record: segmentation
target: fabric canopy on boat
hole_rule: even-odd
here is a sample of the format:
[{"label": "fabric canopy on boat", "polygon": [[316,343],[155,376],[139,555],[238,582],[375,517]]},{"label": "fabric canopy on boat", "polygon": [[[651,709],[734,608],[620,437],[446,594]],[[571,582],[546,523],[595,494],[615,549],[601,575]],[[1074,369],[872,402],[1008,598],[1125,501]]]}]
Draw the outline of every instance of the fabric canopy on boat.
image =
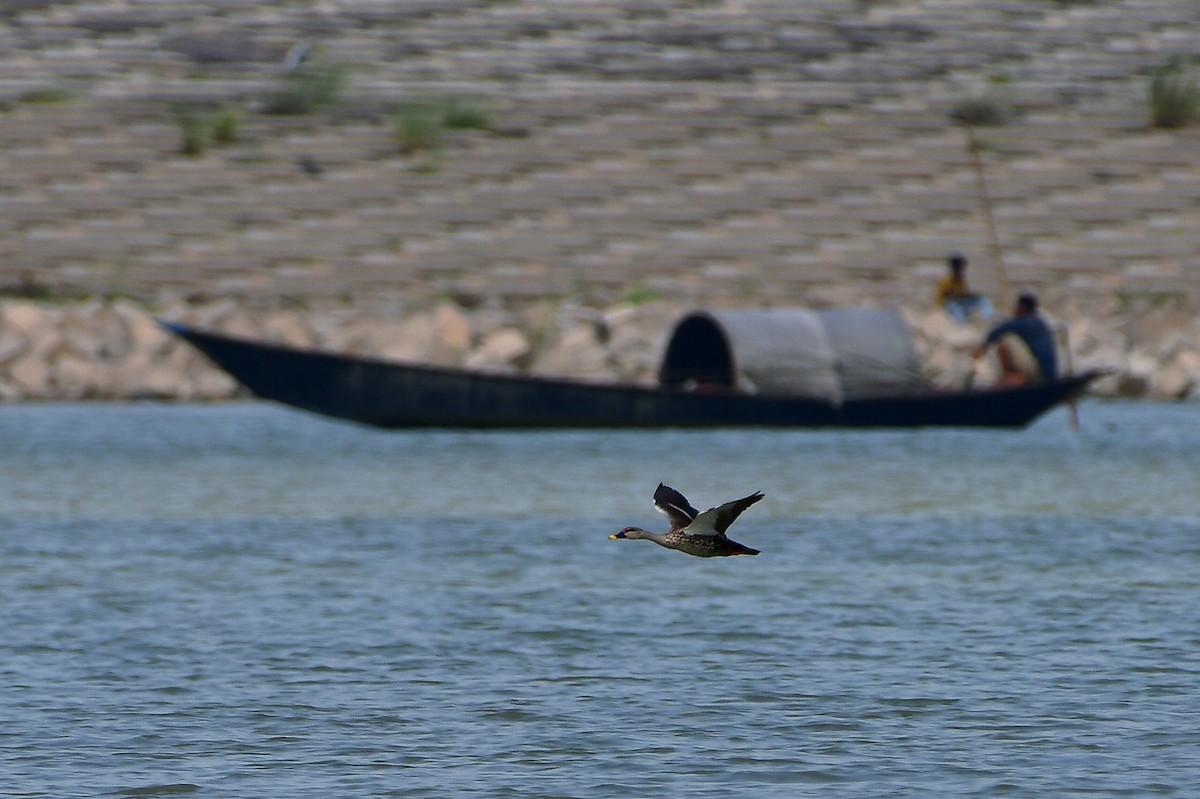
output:
[{"label": "fabric canopy on boat", "polygon": [[925,386],[909,329],[898,311],[883,309],[766,309],[756,310],[696,311],[683,316],[672,331],[660,370],[660,380],[663,386],[700,389],[705,386],[723,386],[764,395],[813,397],[839,404],[848,398],[907,394]]}]

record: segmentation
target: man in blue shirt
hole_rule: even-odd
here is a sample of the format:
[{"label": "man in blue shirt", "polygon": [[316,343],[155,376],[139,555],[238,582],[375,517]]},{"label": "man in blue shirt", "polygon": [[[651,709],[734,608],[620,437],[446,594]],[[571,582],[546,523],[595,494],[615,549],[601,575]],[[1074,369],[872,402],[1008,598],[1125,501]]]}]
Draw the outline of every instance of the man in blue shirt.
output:
[{"label": "man in blue shirt", "polygon": [[1049,326],[1038,313],[1038,302],[1035,294],[1023,293],[1018,297],[1012,318],[998,325],[990,331],[985,341],[978,346],[973,354],[976,359],[982,358],[991,345],[995,344],[1002,370],[1000,385],[1016,385],[1055,379],[1057,375],[1057,361],[1053,334]]}]

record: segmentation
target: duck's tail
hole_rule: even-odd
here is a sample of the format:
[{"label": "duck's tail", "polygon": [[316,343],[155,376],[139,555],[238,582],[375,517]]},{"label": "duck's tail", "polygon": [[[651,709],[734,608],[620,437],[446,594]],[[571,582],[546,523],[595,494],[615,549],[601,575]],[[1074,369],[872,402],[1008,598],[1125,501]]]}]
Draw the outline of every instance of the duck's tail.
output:
[{"label": "duck's tail", "polygon": [[759,550],[747,546],[730,540],[731,550],[728,554],[732,556],[739,555],[756,555],[761,554]]}]

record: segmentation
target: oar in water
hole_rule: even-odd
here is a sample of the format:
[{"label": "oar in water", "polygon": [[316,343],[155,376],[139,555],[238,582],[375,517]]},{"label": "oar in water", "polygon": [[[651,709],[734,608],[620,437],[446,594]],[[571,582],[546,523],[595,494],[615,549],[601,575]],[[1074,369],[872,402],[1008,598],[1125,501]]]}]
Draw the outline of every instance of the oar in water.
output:
[{"label": "oar in water", "polygon": [[[1065,322],[1055,327],[1060,341],[1060,346],[1063,352],[1066,370],[1065,376],[1070,377],[1073,373],[1073,367],[1069,336],[1069,330]],[[1076,400],[1072,398],[1067,401],[1069,424],[1072,430],[1079,430],[1079,421]]]}]

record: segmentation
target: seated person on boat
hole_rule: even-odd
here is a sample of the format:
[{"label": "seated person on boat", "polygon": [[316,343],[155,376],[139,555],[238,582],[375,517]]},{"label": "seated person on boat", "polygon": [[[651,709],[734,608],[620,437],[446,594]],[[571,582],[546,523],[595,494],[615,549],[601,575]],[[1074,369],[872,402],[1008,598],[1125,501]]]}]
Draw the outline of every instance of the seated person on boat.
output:
[{"label": "seated person on boat", "polygon": [[1038,311],[1038,301],[1035,295],[1025,292],[1017,298],[1012,318],[994,327],[973,353],[975,359],[981,359],[991,346],[995,345],[1002,372],[999,383],[1003,386],[1012,386],[1053,380],[1057,378],[1057,363],[1053,333]]},{"label": "seated person on boat", "polygon": [[965,274],[968,259],[958,254],[953,254],[947,259],[948,273],[939,283],[935,300],[936,304],[944,309],[962,324],[968,324],[972,315],[977,314],[983,318],[990,318],[993,314],[991,303],[985,296],[975,293],[969,288]]}]

